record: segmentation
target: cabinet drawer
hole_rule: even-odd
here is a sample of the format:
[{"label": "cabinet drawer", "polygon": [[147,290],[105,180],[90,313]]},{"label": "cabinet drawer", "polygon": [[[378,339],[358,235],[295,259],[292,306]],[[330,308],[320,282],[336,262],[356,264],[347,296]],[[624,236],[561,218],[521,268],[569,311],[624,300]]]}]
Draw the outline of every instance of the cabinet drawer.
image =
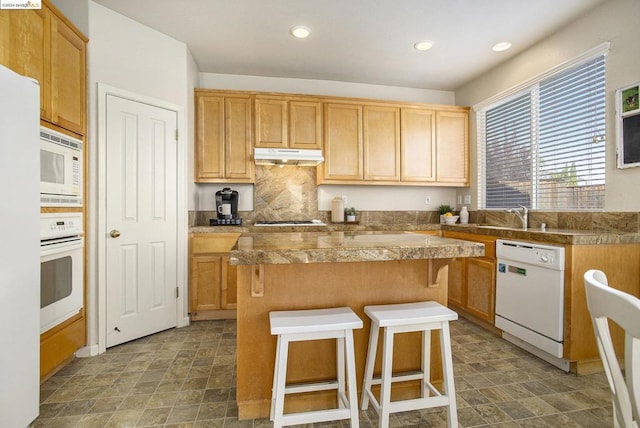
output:
[{"label": "cabinet drawer", "polygon": [[216,233],[212,234],[192,235],[191,246],[192,244],[191,250],[192,254],[213,253],[228,253],[235,244],[240,235],[239,233]]}]

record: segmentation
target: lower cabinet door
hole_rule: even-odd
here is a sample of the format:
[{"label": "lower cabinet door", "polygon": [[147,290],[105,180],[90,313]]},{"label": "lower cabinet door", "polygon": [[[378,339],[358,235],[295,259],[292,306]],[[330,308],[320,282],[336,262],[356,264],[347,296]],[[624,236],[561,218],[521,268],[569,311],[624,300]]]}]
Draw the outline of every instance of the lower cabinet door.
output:
[{"label": "lower cabinet door", "polygon": [[191,257],[190,286],[190,297],[189,312],[193,314],[202,311],[221,309],[221,287],[222,265],[222,257],[217,255],[194,255]]},{"label": "lower cabinet door", "polygon": [[465,261],[463,258],[459,258],[452,261],[449,266],[448,283],[448,303],[463,308],[465,300],[465,287],[464,281],[466,277],[465,272]]},{"label": "lower cabinet door", "polygon": [[237,266],[233,265],[229,265],[229,256],[221,256],[222,271],[221,280],[221,309],[237,309]]},{"label": "lower cabinet door", "polygon": [[481,258],[470,258],[466,260],[466,308],[468,312],[483,320],[493,324],[495,311],[495,261]]}]

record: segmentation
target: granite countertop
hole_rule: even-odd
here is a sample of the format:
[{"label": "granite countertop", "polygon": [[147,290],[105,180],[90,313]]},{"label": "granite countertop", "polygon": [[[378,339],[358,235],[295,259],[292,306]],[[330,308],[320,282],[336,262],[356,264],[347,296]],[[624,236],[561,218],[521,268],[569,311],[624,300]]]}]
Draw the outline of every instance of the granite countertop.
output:
[{"label": "granite countertop", "polygon": [[394,231],[398,233],[406,231],[454,231],[491,236],[507,239],[542,242],[552,244],[576,245],[613,244],[640,244],[640,233],[599,230],[554,229],[548,228],[544,231],[538,228],[523,229],[519,228],[472,224],[457,224],[453,225],[433,224],[392,224],[372,225],[330,224],[323,226],[267,227],[267,229],[251,225],[235,226],[196,226],[189,229],[190,233],[246,233],[269,234],[287,232],[343,232]]},{"label": "granite countertop", "polygon": [[432,259],[462,257],[476,257],[484,255],[484,245],[467,241],[439,237],[408,232],[358,231],[354,232],[279,232],[243,234],[230,253],[230,264],[237,265],[311,263],[322,263]]},{"label": "granite countertop", "polygon": [[542,242],[552,244],[579,245],[608,244],[636,244],[640,243],[640,233],[586,230],[553,229],[547,228],[543,231],[539,228],[531,228],[527,229],[471,224],[465,225],[457,224],[455,225],[442,225],[441,229],[445,231],[454,231],[491,236],[508,239]]},{"label": "granite countertop", "polygon": [[247,224],[240,226],[193,226],[189,228],[189,233],[263,233],[286,232],[329,232],[340,231],[344,232],[365,231],[413,231],[440,230],[440,224],[405,224],[395,223],[371,225],[365,225],[357,223],[328,223],[322,226],[255,226],[251,224]]}]

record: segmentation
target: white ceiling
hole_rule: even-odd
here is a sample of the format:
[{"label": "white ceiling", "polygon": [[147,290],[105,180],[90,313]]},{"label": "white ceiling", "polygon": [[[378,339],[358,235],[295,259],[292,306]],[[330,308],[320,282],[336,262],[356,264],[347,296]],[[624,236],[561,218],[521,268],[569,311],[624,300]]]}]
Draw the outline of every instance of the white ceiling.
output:
[{"label": "white ceiling", "polygon": [[[604,0],[152,0],[93,0],[98,3],[185,43],[191,52],[201,72],[344,81],[428,89],[452,90],[559,29]],[[293,25],[303,25],[312,29],[311,37],[303,40],[295,39],[288,34]],[[436,43],[430,51],[420,52],[413,48],[414,42],[430,40]],[[497,53],[490,50],[494,44],[506,40],[514,45],[509,51]]]}]

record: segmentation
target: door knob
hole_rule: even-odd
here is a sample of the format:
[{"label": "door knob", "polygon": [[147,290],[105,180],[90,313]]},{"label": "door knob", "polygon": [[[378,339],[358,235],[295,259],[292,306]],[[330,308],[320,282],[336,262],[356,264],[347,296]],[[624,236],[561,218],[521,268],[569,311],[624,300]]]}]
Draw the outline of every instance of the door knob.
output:
[{"label": "door knob", "polygon": [[110,231],[110,236],[113,238],[118,238],[120,236],[120,232],[119,231],[114,229]]}]

